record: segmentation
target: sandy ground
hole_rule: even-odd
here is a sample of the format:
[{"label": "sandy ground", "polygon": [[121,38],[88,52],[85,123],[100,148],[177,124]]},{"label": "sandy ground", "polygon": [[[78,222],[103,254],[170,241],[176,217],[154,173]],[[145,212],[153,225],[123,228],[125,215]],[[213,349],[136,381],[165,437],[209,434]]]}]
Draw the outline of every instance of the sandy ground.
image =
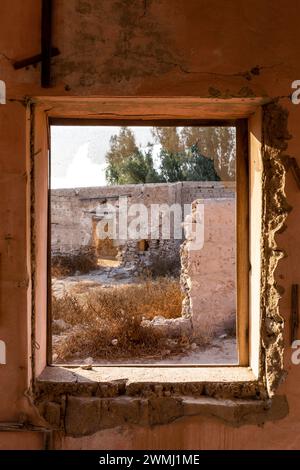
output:
[{"label": "sandy ground", "polygon": [[[179,365],[188,364],[204,365],[221,364],[238,364],[236,338],[229,338],[227,339],[217,339],[213,341],[209,347],[205,349],[189,350],[185,353],[167,358],[154,361],[158,364],[181,364]],[[143,361],[143,363],[148,363],[147,361]]]},{"label": "sandy ground", "polygon": [[[230,338],[224,339],[215,339],[207,349],[198,348],[195,350],[189,350],[184,353],[163,358],[159,358],[154,356],[148,358],[127,360],[113,360],[107,361],[94,359],[93,362],[94,365],[112,364],[116,365],[141,364],[176,365],[215,365],[213,364],[222,365],[234,365],[238,363],[236,338]],[[90,358],[85,358],[84,361],[88,363]],[[74,360],[73,363],[78,363],[78,360]]]},{"label": "sandy ground", "polygon": [[[237,347],[236,338],[216,338],[206,349],[197,347],[195,350],[189,349],[179,354],[160,355],[132,359],[106,360],[79,356],[70,361],[65,361],[69,364],[81,364],[106,365],[111,364],[115,365],[142,364],[189,365],[211,365],[215,364],[220,365],[233,365],[238,363]],[[53,343],[65,340],[64,339],[64,335],[53,335]],[[55,357],[54,358],[54,362],[56,362]]]},{"label": "sandy ground", "polygon": [[64,294],[69,292],[80,283],[82,287],[86,286],[87,289],[100,286],[107,287],[114,285],[131,284],[138,281],[133,275],[135,269],[133,265],[128,267],[104,267],[101,269],[85,274],[71,276],[61,279],[53,278],[52,283],[52,292],[57,297],[62,297]]}]

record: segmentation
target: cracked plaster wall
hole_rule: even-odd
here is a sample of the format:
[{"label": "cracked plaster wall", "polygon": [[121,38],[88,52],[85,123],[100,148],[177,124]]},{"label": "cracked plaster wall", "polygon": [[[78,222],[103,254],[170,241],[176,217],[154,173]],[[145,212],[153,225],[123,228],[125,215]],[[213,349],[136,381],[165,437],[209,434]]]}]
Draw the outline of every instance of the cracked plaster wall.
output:
[{"label": "cracked plaster wall", "polygon": [[[288,100],[291,82],[300,76],[299,56],[300,42],[298,31],[299,4],[295,1],[287,6],[285,1],[236,1],[204,0],[200,5],[198,0],[139,0],[99,1],[57,0],[54,15],[54,45],[60,48],[62,54],[53,61],[53,88],[44,91],[40,87],[40,67],[36,67],[15,71],[11,62],[40,52],[40,14],[38,1],[1,0],[0,16],[6,19],[0,30],[0,78],[7,83],[8,104],[0,107],[1,222],[0,233],[0,337],[6,341],[8,364],[0,367],[0,421],[23,421],[36,419],[26,391],[30,380],[29,351],[30,323],[27,319],[30,306],[28,211],[28,112],[18,101],[32,95],[124,95],[229,97],[258,96],[279,97],[279,101],[289,112],[288,127],[292,137],[286,149],[279,148],[286,136],[279,132],[275,143],[269,144],[273,131],[274,114],[270,113],[269,128],[272,132],[265,141],[266,168],[278,175],[283,174],[283,167],[278,158],[283,151],[299,160],[300,134],[300,109]],[[57,448],[196,448],[200,449],[219,448],[300,448],[299,366],[291,364],[289,342],[290,288],[292,283],[300,283],[299,255],[299,191],[290,173],[286,177],[286,191],[289,203],[294,209],[287,220],[288,230],[276,235],[276,242],[286,255],[277,267],[275,283],[266,276],[264,290],[275,302],[267,312],[264,326],[264,347],[270,393],[281,382],[278,393],[287,395],[290,414],[280,421],[267,423],[259,428],[250,423],[237,430],[210,417],[192,416],[158,426],[123,424],[115,429],[101,431],[84,438],[65,438],[58,433],[54,439]],[[14,445],[29,448],[42,448],[43,439],[29,433],[17,441],[15,433],[0,433],[0,449]],[[265,206],[275,209],[272,185],[278,183],[277,176],[268,182],[269,191]],[[275,373],[282,362],[288,374],[285,382]],[[284,180],[280,179],[278,198],[284,197]],[[269,241],[278,257],[282,257],[275,245],[273,232]],[[280,353],[283,340],[286,345],[284,357]],[[279,313],[277,305],[278,296],[282,296]],[[276,266],[269,263],[267,273]],[[263,247],[266,255],[271,250]],[[268,361],[268,354],[275,360]]]}]

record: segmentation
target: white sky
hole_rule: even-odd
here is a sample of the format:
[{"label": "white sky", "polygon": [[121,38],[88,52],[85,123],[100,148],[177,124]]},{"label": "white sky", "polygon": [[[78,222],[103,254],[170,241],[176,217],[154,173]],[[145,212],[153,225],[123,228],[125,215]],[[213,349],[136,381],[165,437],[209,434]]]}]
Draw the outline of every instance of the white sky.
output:
[{"label": "white sky", "polygon": [[[115,126],[111,127],[107,126],[51,126],[51,188],[66,188],[81,187],[102,186],[107,185],[105,178],[105,155],[109,148],[109,142],[111,135],[119,133],[119,127]],[[148,142],[153,142],[153,138],[151,132],[151,127],[134,126],[129,128],[134,132],[137,144],[143,148],[147,147]],[[153,153],[154,161],[160,150],[160,146],[156,144],[153,148]]]}]

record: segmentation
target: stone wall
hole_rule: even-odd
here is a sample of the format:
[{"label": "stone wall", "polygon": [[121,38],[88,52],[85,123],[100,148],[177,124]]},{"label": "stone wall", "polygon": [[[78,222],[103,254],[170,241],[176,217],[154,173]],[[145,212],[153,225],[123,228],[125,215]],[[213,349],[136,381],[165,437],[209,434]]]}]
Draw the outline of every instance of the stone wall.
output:
[{"label": "stone wall", "polygon": [[[111,186],[94,188],[56,189],[51,191],[51,202],[52,252],[64,254],[73,253],[88,247],[94,247],[96,251],[99,244],[97,236],[97,225],[110,210],[109,206],[119,211],[119,197],[127,197],[128,208],[134,204],[143,203],[149,211],[151,204],[179,204],[184,212],[184,205],[190,205],[197,198],[211,199],[223,197],[235,197],[235,184],[219,182],[178,182],[180,183]],[[183,237],[175,240],[171,230],[171,239],[162,239],[161,233],[157,235],[157,239],[151,239],[150,227],[145,237],[140,237],[149,240],[146,250],[139,247],[139,239],[125,240],[118,238],[113,242],[119,248],[119,257],[125,262],[130,261],[149,260],[153,254],[165,257],[179,254],[179,250]],[[129,224],[133,217],[128,217]]]},{"label": "stone wall", "polygon": [[[235,199],[226,198],[196,200],[193,204],[191,219],[185,223],[193,222],[194,230],[196,224],[203,224],[203,232],[199,231],[197,240],[194,232],[188,235],[181,252],[182,266],[181,279],[185,294],[183,314],[191,317],[194,334],[204,334],[208,336],[223,332],[235,327],[236,307],[236,246]],[[195,218],[200,205],[199,218]]]}]

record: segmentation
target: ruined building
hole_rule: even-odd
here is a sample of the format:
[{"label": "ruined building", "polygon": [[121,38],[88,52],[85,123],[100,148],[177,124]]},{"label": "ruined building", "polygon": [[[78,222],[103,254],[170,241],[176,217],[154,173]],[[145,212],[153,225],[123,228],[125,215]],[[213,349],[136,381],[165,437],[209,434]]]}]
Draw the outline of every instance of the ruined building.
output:
[{"label": "ruined building", "polygon": [[[126,198],[127,212],[133,204],[141,204],[150,210],[152,204],[162,205],[161,210],[166,205],[176,209],[175,205],[181,207],[181,217],[180,226],[186,216],[192,202],[198,199],[235,199],[235,184],[218,182],[184,182],[180,183],[111,186],[105,187],[69,189],[55,189],[51,191],[52,208],[51,227],[52,231],[51,244],[53,255],[73,253],[90,248],[98,257],[115,257],[124,263],[142,259],[146,260],[152,256],[180,256],[180,246],[185,236],[182,229],[182,235],[178,234],[178,238],[174,237],[173,221],[174,215],[172,211],[165,222],[161,220],[156,228],[157,234],[157,240],[151,234],[151,225],[149,222],[143,238],[121,240],[118,231],[118,227],[115,228],[116,234],[108,234],[107,239],[111,238],[111,242],[107,242],[105,237],[102,241],[97,232],[97,224],[102,220],[111,221],[115,215],[117,221],[120,209],[120,200]],[[170,230],[170,237],[163,238],[162,223],[168,224],[164,230]],[[127,221],[128,226],[136,214],[133,214]]]},{"label": "ruined building", "polygon": [[[300,279],[299,208],[300,122],[299,89],[300,69],[299,2],[278,0],[203,1],[197,0],[26,0],[1,0],[0,5],[0,312],[0,449],[300,449],[299,283]],[[51,227],[61,241],[67,240],[59,225],[60,201],[64,201],[74,239],[70,250],[84,243],[96,243],[100,255],[106,250],[94,237],[93,227],[97,224],[97,208],[116,189],[101,190],[57,191],[57,219],[49,220],[49,129],[51,124],[79,122],[83,125],[96,120],[126,122],[199,122],[204,126],[220,123],[237,128],[237,237],[235,241],[237,268],[236,275],[239,363],[229,367],[219,364],[212,367],[158,367],[112,366],[87,368],[52,365],[49,346],[49,235]],[[235,286],[220,287],[218,296],[207,295],[217,275],[232,274],[231,255],[221,240],[232,237],[232,221],[214,231],[216,250],[212,249],[208,223],[204,237],[209,241],[200,256],[209,258],[210,279],[205,265],[191,249],[192,239],[185,239],[182,249],[182,268],[187,295],[183,312],[211,310],[216,322],[222,305],[228,302]],[[188,184],[161,187],[162,199],[203,201],[210,220],[223,221],[227,187],[215,199],[194,193]],[[138,247],[138,252],[152,251],[145,236]],[[78,216],[83,218],[83,233],[73,229]],[[136,242],[127,252],[136,253]],[[90,197],[100,197],[95,206]]]}]

